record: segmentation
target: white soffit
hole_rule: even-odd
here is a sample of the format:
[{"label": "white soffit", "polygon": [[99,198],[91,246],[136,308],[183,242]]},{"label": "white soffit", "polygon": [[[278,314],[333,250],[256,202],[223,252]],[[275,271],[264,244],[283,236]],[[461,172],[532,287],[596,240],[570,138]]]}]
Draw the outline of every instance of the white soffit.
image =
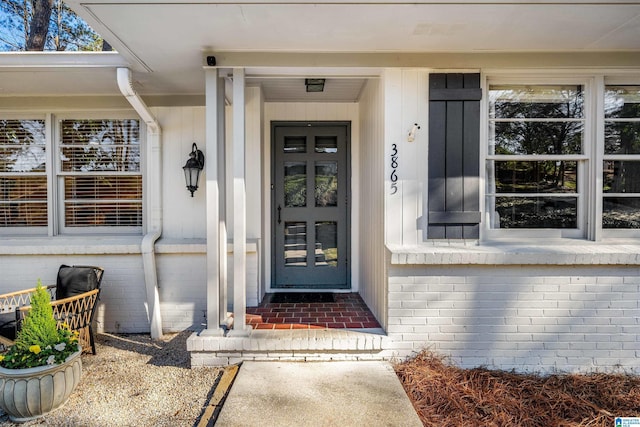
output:
[{"label": "white soffit", "polygon": [[538,3],[521,1],[388,2],[270,2],[212,2],[150,1],[124,2],[112,0],[70,0],[72,7],[125,55],[129,54],[150,71],[166,71],[182,68],[186,64],[201,64],[202,51],[345,52],[463,52],[640,50],[640,2],[547,1]]}]

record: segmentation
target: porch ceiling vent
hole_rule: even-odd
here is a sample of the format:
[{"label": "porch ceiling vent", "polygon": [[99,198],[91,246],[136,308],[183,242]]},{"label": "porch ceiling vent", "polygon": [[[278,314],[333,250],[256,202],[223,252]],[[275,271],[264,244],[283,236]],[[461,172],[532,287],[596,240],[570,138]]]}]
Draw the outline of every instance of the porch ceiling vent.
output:
[{"label": "porch ceiling vent", "polygon": [[305,80],[306,92],[322,92],[324,91],[325,79],[317,78],[307,78]]}]

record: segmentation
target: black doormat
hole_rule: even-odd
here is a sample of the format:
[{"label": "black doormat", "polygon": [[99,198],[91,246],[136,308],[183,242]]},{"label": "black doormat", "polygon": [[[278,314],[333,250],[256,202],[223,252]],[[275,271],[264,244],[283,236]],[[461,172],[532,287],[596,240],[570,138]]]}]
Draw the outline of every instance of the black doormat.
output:
[{"label": "black doormat", "polygon": [[268,301],[271,303],[330,303],[335,302],[333,293],[322,292],[306,293],[298,293],[289,292],[285,293],[273,293]]}]

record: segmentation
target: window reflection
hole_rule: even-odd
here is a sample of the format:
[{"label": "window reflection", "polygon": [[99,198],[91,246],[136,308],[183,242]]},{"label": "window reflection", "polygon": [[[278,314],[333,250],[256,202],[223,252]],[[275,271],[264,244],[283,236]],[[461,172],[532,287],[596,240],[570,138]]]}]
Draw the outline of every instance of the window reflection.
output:
[{"label": "window reflection", "polygon": [[318,266],[324,266],[337,267],[338,262],[337,233],[337,222],[331,221],[315,222],[316,242],[315,265]]},{"label": "window reflection", "polygon": [[577,197],[496,197],[495,204],[495,208],[498,215],[497,228],[511,229],[526,228],[538,229],[543,228],[577,228]]},{"label": "window reflection", "polygon": [[498,118],[513,119],[538,118],[583,118],[584,95],[581,86],[567,86],[555,85],[551,86],[537,85],[524,85],[520,86],[514,85],[505,86],[497,85],[492,85],[489,92],[490,108],[490,118]]},{"label": "window reflection", "polygon": [[494,154],[516,154],[520,155],[543,154],[578,154],[582,152],[584,126],[582,122],[498,122],[494,124],[493,142],[495,149]]},{"label": "window reflection", "polygon": [[501,193],[555,193],[562,192],[573,193],[577,192],[577,184],[578,180],[577,163],[573,161],[495,161],[495,191]]},{"label": "window reflection", "polygon": [[640,197],[604,197],[603,202],[602,224],[603,228],[610,229],[624,228],[635,229],[640,229]]},{"label": "window reflection", "polygon": [[301,207],[306,206],[306,179],[307,175],[305,162],[284,162],[284,197],[285,207]]},{"label": "window reflection", "polygon": [[315,205],[318,207],[333,207],[337,206],[338,177],[337,162],[315,162]]}]

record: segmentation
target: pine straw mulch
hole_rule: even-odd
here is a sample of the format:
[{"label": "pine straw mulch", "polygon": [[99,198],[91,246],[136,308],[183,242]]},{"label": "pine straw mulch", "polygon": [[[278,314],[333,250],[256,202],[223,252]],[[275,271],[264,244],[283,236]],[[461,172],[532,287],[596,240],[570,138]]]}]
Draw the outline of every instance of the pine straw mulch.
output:
[{"label": "pine straw mulch", "polygon": [[615,417],[640,417],[640,376],[626,374],[606,374],[602,373],[538,375],[492,370],[484,368],[462,369],[445,362],[445,358],[424,350],[414,358],[394,366],[397,374],[425,426],[504,426],[537,427],[566,426],[613,427]]}]

